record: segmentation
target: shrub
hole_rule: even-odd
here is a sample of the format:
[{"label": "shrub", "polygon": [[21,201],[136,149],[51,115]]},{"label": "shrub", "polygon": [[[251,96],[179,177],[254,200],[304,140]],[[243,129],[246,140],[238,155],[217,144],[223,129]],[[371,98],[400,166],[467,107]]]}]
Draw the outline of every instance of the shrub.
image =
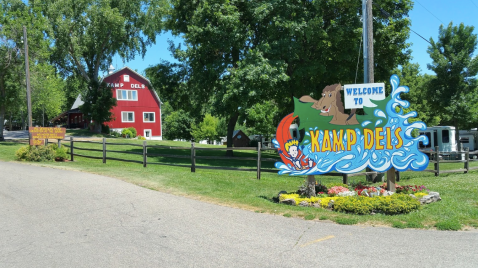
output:
[{"label": "shrub", "polygon": [[137,136],[139,140],[146,140],[146,138],[140,135]]},{"label": "shrub", "polygon": [[59,148],[57,148],[55,152],[55,158],[62,161],[68,158],[67,152],[67,148],[63,147]]},{"label": "shrub", "polygon": [[368,197],[364,196],[350,197],[345,197],[337,199],[334,204],[334,210],[341,212],[347,212],[357,214],[369,214],[374,211],[390,215],[398,214],[403,213],[408,213],[414,210],[419,209],[420,205],[418,200],[407,195],[401,194],[395,194],[391,196],[381,196],[373,198]]},{"label": "shrub", "polygon": [[51,144],[47,146],[32,146],[28,145],[24,146],[17,150],[16,154],[16,159],[22,161],[42,162],[45,161],[53,161],[55,157],[55,153],[57,146],[56,144]]},{"label": "shrub", "polygon": [[395,194],[391,196],[382,196],[378,198],[374,198],[377,202],[375,209],[376,210],[385,214],[393,215],[394,214],[408,213],[419,208],[421,203],[416,199],[408,195],[400,194]]},{"label": "shrub", "polygon": [[130,128],[127,128],[123,129],[121,133],[123,137],[128,138],[132,138],[133,136],[132,132],[128,129]]},{"label": "shrub", "polygon": [[137,130],[133,127],[129,127],[128,130],[130,130],[132,134],[131,138],[135,138],[137,135]]},{"label": "shrub", "polygon": [[340,212],[347,212],[357,214],[370,214],[374,208],[373,203],[375,199],[363,196],[353,196],[351,197],[343,197],[336,200],[334,204],[334,210]]}]

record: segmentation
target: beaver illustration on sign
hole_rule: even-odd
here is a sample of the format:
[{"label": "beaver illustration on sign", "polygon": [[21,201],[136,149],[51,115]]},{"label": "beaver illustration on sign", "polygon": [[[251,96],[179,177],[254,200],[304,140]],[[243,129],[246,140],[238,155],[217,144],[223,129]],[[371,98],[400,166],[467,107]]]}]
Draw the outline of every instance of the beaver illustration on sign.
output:
[{"label": "beaver illustration on sign", "polygon": [[331,85],[325,87],[322,92],[322,97],[318,100],[316,100],[309,95],[303,96],[299,99],[301,102],[308,103],[315,103],[310,107],[320,111],[320,115],[325,116],[333,116],[332,120],[328,123],[336,125],[352,125],[359,124],[356,118],[355,109],[353,109],[350,115],[346,114],[344,111],[344,106],[341,99],[341,84],[337,84]]}]

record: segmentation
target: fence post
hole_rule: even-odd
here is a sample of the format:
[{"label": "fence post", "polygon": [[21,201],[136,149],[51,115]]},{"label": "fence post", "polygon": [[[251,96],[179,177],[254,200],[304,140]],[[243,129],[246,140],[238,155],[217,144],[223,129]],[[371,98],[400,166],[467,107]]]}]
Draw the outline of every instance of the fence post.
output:
[{"label": "fence post", "polygon": [[147,141],[143,141],[143,167],[145,167],[146,169],[147,165]]},{"label": "fence post", "polygon": [[261,142],[258,142],[257,151],[258,156],[257,157],[257,179],[260,180],[261,176]]},{"label": "fence post", "polygon": [[58,139],[58,148],[61,148],[61,139]]},{"label": "fence post", "polygon": [[195,172],[195,164],[196,166],[195,159],[195,149],[194,145],[196,144],[192,141],[191,142],[191,172]]},{"label": "fence post", "polygon": [[439,148],[437,145],[435,148],[435,161],[436,163],[434,165],[435,169],[436,173],[435,171],[435,176],[439,176]]},{"label": "fence post", "polygon": [[45,139],[45,146],[48,146],[48,139]]},{"label": "fence post", "polygon": [[71,161],[74,161],[74,139],[71,135],[70,140],[70,155],[71,157],[70,156]]},{"label": "fence post", "polygon": [[348,186],[348,179],[349,181],[348,174],[343,173],[342,175],[343,179],[343,184],[347,184]]},{"label": "fence post", "polygon": [[106,164],[106,138],[103,138],[103,164]]},{"label": "fence post", "polygon": [[465,167],[463,167],[467,170],[463,173],[468,173],[469,171],[469,148],[465,148],[465,157],[466,161],[465,163]]}]

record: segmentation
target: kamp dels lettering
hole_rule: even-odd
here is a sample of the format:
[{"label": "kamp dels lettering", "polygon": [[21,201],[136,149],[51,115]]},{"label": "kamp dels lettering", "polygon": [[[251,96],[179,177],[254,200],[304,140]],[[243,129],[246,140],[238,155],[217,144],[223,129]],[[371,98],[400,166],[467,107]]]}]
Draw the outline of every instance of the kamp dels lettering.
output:
[{"label": "kamp dels lettering", "polygon": [[[400,94],[408,92],[408,87],[399,85],[399,76],[393,75],[390,80],[392,88],[391,95],[382,100],[368,99],[365,103],[373,103],[369,106],[363,105],[365,115],[356,115],[354,109],[350,114],[344,113],[344,106],[341,100],[341,93],[347,94],[346,90],[342,91],[342,86],[339,84],[326,87],[318,100],[308,96],[304,96],[299,99],[294,98],[295,107],[294,112],[286,116],[279,124],[273,144],[279,151],[282,161],[274,165],[280,170],[278,174],[303,175],[317,175],[335,171],[348,174],[360,172],[367,167],[379,172],[383,172],[393,167],[398,171],[413,170],[424,170],[428,165],[429,160],[427,156],[418,150],[418,143],[429,144],[426,136],[422,135],[415,138],[411,135],[413,129],[426,130],[425,123],[418,121],[411,123],[407,119],[417,117],[416,111],[404,114],[402,108],[409,108],[409,102],[400,99]],[[300,119],[299,129],[303,129],[305,134],[301,141],[292,138],[288,128],[296,118]],[[354,84],[355,88],[361,88]],[[368,96],[364,93],[362,97]]]}]

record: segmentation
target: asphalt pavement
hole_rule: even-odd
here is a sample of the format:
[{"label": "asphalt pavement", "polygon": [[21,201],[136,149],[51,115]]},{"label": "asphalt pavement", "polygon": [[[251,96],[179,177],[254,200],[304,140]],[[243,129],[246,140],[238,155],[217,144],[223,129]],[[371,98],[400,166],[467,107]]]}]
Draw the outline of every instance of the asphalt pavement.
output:
[{"label": "asphalt pavement", "polygon": [[331,222],[313,221],[251,212],[212,204],[142,188],[114,178],[79,172],[8,162],[0,162],[0,267],[288,267],[478,267],[478,231],[461,231],[455,232],[427,230],[398,229],[383,227],[337,225]]}]

